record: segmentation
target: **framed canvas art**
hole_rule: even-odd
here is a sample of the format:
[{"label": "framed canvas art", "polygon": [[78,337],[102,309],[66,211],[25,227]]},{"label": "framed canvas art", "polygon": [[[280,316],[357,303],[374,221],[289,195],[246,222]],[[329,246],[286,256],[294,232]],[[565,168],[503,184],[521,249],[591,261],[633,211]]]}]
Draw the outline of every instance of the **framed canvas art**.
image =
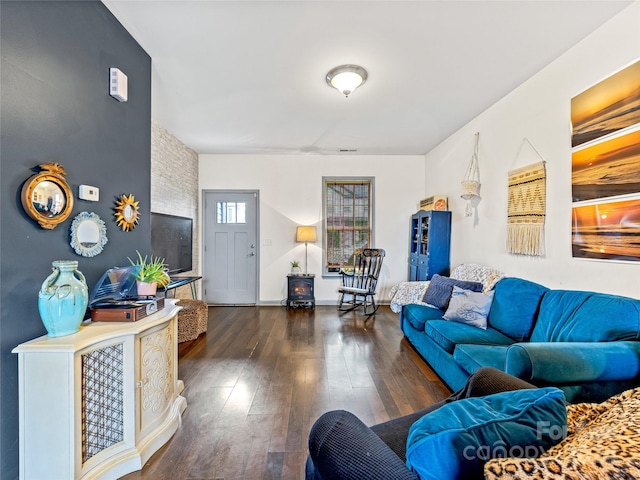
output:
[{"label": "framed canvas art", "polygon": [[572,147],[575,147],[636,124],[640,123],[640,60],[616,73],[572,98],[571,103]]},{"label": "framed canvas art", "polygon": [[575,206],[572,210],[573,225],[572,230],[572,245],[573,257],[580,258],[614,260],[640,261],[640,199],[595,203],[587,205]]},{"label": "framed canvas art", "polygon": [[578,202],[640,192],[640,130],[592,145],[572,153],[572,194],[573,202]]}]

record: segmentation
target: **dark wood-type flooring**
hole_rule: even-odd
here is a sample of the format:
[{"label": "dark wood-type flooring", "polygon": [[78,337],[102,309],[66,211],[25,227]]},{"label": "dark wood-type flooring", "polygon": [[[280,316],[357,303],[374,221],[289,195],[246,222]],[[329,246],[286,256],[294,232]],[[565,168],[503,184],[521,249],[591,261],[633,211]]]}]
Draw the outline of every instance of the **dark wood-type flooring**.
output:
[{"label": "dark wood-type flooring", "polygon": [[446,397],[450,392],[412,349],[403,337],[398,325],[398,316],[383,305],[365,326],[363,313],[356,311],[339,316],[334,306],[318,306],[315,310],[274,307],[209,307],[208,333],[179,346],[179,376],[185,383],[184,395],[188,403],[181,426],[171,440],[150,459],[142,470],[122,477],[127,480],[304,479],[308,431],[316,418],[325,411],[340,409],[352,411],[369,425],[412,412]]}]

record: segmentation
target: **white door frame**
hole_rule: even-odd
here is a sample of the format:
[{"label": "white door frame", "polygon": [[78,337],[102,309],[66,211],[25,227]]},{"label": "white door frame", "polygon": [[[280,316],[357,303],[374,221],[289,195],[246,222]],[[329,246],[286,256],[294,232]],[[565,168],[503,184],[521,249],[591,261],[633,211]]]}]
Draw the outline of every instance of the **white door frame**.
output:
[{"label": "white door frame", "polygon": [[[201,213],[201,233],[200,238],[202,239],[201,246],[201,271],[205,274],[206,257],[207,253],[206,249],[205,226],[207,220],[206,211],[206,204],[205,199],[207,193],[223,194],[227,193],[250,194],[255,194],[256,202],[256,256],[255,283],[256,287],[255,298],[255,305],[259,305],[260,293],[260,215],[260,191],[256,189],[203,189],[201,195],[201,202],[202,206]],[[204,291],[204,285],[202,285],[203,289],[202,296],[206,298]]]}]

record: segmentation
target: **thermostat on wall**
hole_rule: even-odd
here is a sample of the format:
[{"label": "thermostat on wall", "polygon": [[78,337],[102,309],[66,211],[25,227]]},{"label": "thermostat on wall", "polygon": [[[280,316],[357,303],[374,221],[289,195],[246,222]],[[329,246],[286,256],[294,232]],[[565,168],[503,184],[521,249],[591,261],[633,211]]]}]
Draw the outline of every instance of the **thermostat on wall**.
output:
[{"label": "thermostat on wall", "polygon": [[109,92],[111,96],[115,98],[121,102],[126,102],[128,98],[128,79],[126,75],[121,71],[117,68],[110,68]]},{"label": "thermostat on wall", "polygon": [[92,201],[99,201],[99,188],[93,186],[85,185],[79,185],[79,198],[83,200]]}]

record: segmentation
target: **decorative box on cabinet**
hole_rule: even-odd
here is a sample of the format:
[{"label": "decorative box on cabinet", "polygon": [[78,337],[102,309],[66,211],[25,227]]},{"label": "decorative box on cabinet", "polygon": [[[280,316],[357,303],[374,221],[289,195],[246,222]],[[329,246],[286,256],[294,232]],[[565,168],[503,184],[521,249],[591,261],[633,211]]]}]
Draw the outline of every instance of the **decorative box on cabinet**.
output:
[{"label": "decorative box on cabinet", "polygon": [[13,351],[19,355],[19,382],[20,478],[24,480],[49,478],[64,479],[114,479],[141,468],[154,453],[171,438],[179,426],[181,415],[186,407],[186,399],[180,395],[185,386],[177,377],[177,300],[166,300],[164,309],[134,323],[85,322],[77,334],[53,338],[44,336],[18,346]]},{"label": "decorative box on cabinet", "polygon": [[409,281],[421,281],[430,280],[435,274],[448,275],[450,270],[450,249],[451,211],[421,211],[411,216],[410,232],[409,265]]}]

